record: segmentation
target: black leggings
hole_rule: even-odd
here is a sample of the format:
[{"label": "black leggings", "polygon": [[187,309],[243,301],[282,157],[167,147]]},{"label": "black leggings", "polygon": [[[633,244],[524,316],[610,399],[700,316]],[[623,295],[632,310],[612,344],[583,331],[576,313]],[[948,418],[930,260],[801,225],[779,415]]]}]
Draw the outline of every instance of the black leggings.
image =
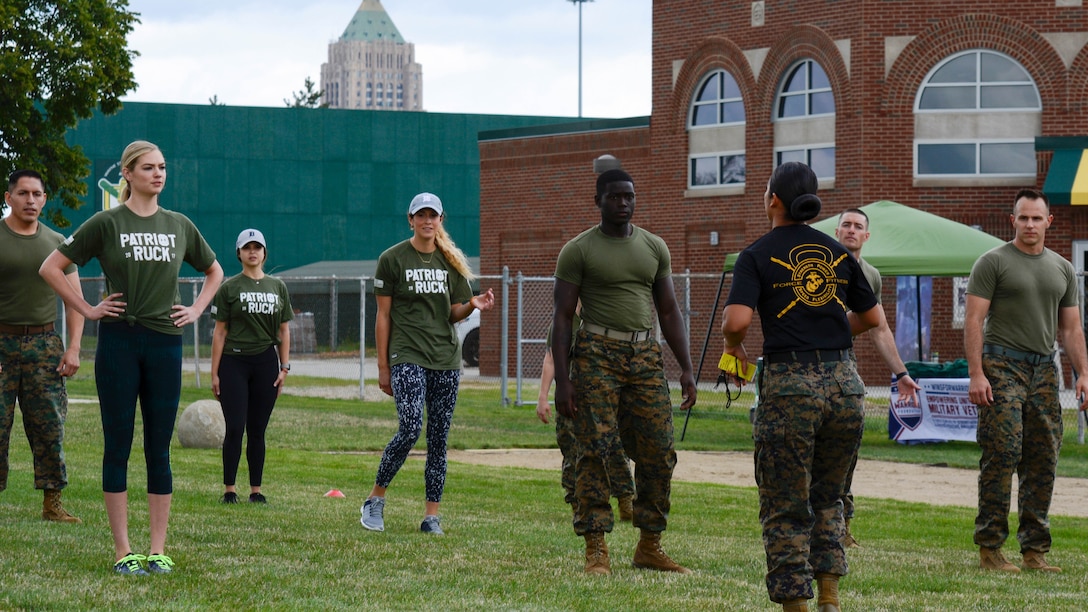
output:
[{"label": "black leggings", "polygon": [[118,322],[100,324],[95,365],[95,378],[100,403],[104,440],[102,471],[103,492],[118,493],[127,491],[127,468],[134,436],[136,404],[139,399],[143,428],[144,455],[147,467],[147,485],[149,494],[163,495],[172,494],[172,473],[170,463],[170,448],[181,390],[182,336],[161,333],[139,325]]},{"label": "black leggings", "polygon": [[234,486],[241,455],[243,433],[247,435],[246,457],[249,469],[250,486],[257,487],[261,485],[266,451],[265,434],[278,394],[274,384],[279,373],[279,361],[276,347],[272,346],[260,354],[249,356],[224,354],[219,365],[220,398],[225,422],[225,436],[222,449],[224,485]]}]

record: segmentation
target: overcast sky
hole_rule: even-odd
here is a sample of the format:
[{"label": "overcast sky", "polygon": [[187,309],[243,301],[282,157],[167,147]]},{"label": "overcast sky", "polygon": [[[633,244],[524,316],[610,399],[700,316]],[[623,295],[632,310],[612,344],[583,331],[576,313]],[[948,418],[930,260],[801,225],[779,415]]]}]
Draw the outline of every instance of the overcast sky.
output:
[{"label": "overcast sky", "polygon": [[[215,95],[221,103],[240,106],[284,106],[284,99],[302,89],[307,76],[319,85],[321,66],[327,59],[329,44],[341,35],[360,5],[360,0],[129,0],[129,9],[141,17],[129,38],[130,48],[140,53],[133,63],[137,89],[123,98],[130,101],[205,104]],[[405,39],[415,45],[416,59],[423,66],[423,106],[429,112],[577,116],[578,110],[578,6],[569,0],[381,0],[384,7]],[[651,114],[651,0],[592,0],[582,5],[583,76],[582,116],[618,118]]]}]

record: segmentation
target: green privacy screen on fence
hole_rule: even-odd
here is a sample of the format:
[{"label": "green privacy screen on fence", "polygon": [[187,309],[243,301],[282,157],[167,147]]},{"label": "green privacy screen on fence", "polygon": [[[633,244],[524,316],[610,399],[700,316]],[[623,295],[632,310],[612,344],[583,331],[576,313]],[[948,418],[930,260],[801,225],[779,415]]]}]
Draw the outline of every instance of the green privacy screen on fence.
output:
[{"label": "green privacy screen on fence", "polygon": [[[447,230],[468,256],[479,256],[479,161],[477,139],[478,132],[581,121],[573,118],[378,111],[129,103],[113,116],[94,115],[69,132],[68,143],[80,146],[91,161],[84,207],[77,211],[63,211],[74,227],[61,230],[66,235],[95,212],[102,209],[120,179],[118,160],[126,144],[137,139],[151,140],[164,151],[169,177],[159,204],[189,216],[212,245],[228,275],[241,270],[233,253],[235,236],[246,227],[260,228],[269,242],[269,272],[321,261],[376,259],[385,248],[410,235],[406,218],[407,205],[415,194],[426,190],[440,195],[447,213]],[[80,272],[83,276],[100,274],[95,261]],[[186,267],[182,275],[196,274]]]}]

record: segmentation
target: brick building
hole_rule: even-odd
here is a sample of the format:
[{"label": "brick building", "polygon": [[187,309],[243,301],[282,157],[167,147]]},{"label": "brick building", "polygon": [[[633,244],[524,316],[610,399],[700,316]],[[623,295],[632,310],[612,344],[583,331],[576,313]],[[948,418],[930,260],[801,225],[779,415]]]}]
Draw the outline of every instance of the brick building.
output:
[{"label": "brick building", "polygon": [[[616,155],[635,179],[639,197],[634,222],[664,237],[673,253],[673,271],[720,272],[726,255],[739,250],[770,229],[761,205],[766,183],[775,164],[794,159],[809,162],[821,178],[822,217],[885,198],[979,228],[1005,240],[1013,237],[1009,214],[1016,189],[1046,185],[1055,219],[1046,244],[1084,269],[1088,240],[1088,211],[1068,204],[1088,199],[1073,183],[1088,136],[1088,11],[1079,0],[940,1],[936,0],[764,0],[752,2],[655,1],[653,11],[653,109],[651,117],[572,126],[490,132],[481,135],[481,272],[499,274],[503,265],[532,276],[551,274],[561,245],[599,219],[593,204],[593,159],[603,154]],[[946,359],[962,357],[962,331],[953,322],[953,279],[935,278],[929,348]],[[700,288],[692,303],[691,335],[696,362],[708,324],[717,283]],[[860,365],[868,384],[884,383],[887,373],[868,342],[860,342]],[[708,380],[722,346],[715,328],[701,380]],[[883,301],[895,328],[896,280],[885,279]],[[750,355],[758,354],[762,339],[755,325],[746,343]]]}]

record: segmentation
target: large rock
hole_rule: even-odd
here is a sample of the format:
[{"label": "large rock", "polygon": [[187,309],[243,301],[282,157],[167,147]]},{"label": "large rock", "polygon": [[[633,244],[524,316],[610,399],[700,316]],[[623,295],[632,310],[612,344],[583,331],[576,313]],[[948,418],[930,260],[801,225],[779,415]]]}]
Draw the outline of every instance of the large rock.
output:
[{"label": "large rock", "polygon": [[191,448],[221,449],[225,435],[225,423],[220,403],[215,400],[198,400],[189,405],[183,412],[179,420],[177,427],[178,438],[183,447]]}]

